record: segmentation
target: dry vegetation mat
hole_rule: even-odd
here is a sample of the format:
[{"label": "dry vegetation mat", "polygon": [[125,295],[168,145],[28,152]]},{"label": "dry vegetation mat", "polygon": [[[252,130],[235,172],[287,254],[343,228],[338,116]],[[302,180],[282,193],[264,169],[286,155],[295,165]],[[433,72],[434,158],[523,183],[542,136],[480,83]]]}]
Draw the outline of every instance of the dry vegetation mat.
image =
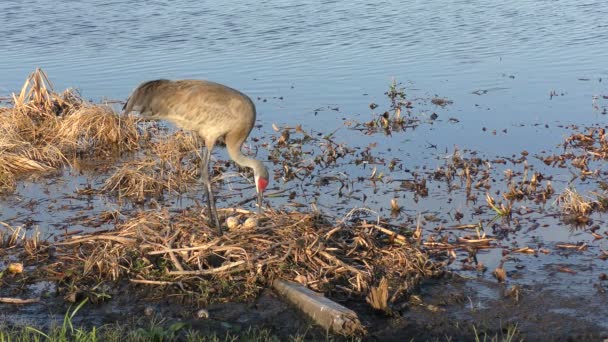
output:
[{"label": "dry vegetation mat", "polygon": [[[75,277],[82,285],[128,278],[132,283],[171,287],[204,302],[213,302],[252,298],[276,278],[294,280],[317,291],[343,297],[364,298],[383,279],[389,283],[391,302],[408,295],[422,279],[440,274],[443,265],[433,261],[415,241],[398,234],[390,235],[389,230],[364,222],[333,221],[318,215],[293,212],[267,212],[257,219],[252,220],[253,214],[242,210],[230,216],[243,223],[221,236],[217,236],[214,228],[208,226],[199,210],[187,210],[177,214],[162,212],[144,212],[117,225],[115,230],[86,235],[74,235],[57,242],[38,242],[27,250],[27,259],[43,260],[50,248],[55,262],[47,264],[46,270],[52,278],[63,280]],[[4,245],[16,246],[19,240],[12,234],[5,234]],[[33,244],[24,237],[22,247]]]},{"label": "dry vegetation mat", "polygon": [[32,172],[51,172],[69,164],[71,160],[84,154],[100,157],[136,149],[142,136],[137,124],[137,117],[129,115],[125,116],[116,114],[109,107],[87,103],[74,91],[69,89],[60,94],[56,93],[43,70],[37,69],[25,82],[19,95],[13,94],[13,108],[0,108],[0,191],[7,192],[14,190],[16,180]]}]

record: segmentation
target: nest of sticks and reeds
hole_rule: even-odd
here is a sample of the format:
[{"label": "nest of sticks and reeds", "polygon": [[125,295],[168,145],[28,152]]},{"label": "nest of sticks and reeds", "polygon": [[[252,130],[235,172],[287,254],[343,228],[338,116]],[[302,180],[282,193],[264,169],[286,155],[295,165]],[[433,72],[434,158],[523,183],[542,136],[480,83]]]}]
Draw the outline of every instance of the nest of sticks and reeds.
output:
[{"label": "nest of sticks and reeds", "polygon": [[394,302],[406,298],[421,280],[442,273],[443,265],[431,260],[415,239],[391,231],[376,224],[341,220],[336,221],[311,213],[267,211],[260,217],[244,210],[224,210],[224,214],[231,215],[232,228],[219,237],[215,228],[209,227],[200,211],[191,209],[173,215],[166,211],[145,211],[116,225],[115,230],[81,236],[72,236],[54,245],[55,254],[59,261],[53,271],[55,275],[79,274],[79,282],[96,284],[100,281],[113,281],[128,278],[131,283],[157,287],[162,290],[159,295],[166,295],[166,291],[205,303],[252,299],[276,278],[296,281],[314,290],[344,298],[365,298],[383,281],[387,295],[384,301]]},{"label": "nest of sticks and reeds", "polygon": [[12,101],[14,106],[0,108],[0,191],[5,192],[13,190],[17,179],[33,172],[51,172],[69,164],[75,158],[91,156],[95,157],[117,155],[124,151],[136,150],[143,135],[138,127],[138,118],[131,115],[119,115],[107,106],[91,104],[81,98],[76,91],[69,89],[60,94],[55,92],[51,83],[45,73],[38,68],[25,82],[19,94],[13,94]]}]

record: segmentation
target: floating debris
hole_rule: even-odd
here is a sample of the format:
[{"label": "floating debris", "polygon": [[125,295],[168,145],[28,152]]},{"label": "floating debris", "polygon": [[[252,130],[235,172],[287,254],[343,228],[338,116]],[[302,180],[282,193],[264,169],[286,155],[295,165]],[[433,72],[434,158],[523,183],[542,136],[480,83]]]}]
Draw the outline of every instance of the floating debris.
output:
[{"label": "floating debris", "polygon": [[23,270],[24,268],[22,263],[10,263],[7,267],[7,271],[11,274],[18,274],[23,273]]}]

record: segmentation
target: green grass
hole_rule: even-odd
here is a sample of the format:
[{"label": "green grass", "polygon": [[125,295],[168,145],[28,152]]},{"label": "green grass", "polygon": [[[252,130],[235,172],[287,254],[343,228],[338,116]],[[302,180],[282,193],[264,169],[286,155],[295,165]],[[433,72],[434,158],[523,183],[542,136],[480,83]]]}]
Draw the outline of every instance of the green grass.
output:
[{"label": "green grass", "polygon": [[[162,341],[215,342],[257,341],[264,342],[271,342],[283,340],[267,329],[251,328],[239,334],[228,333],[222,336],[215,334],[204,334],[191,328],[185,323],[175,323],[168,326],[152,326],[144,328],[138,328],[116,325],[107,325],[97,328],[86,329],[80,328],[70,328],[70,325],[52,328],[47,331],[42,331],[32,327],[10,328],[0,328],[0,342],[31,342],[54,341],[61,342],[65,341],[90,342],[114,342],[125,341],[129,342]],[[305,335],[295,335],[290,337],[288,341],[306,341]]]},{"label": "green grass", "polygon": [[[0,342],[34,342],[43,341],[62,342],[66,341],[85,342],[117,342],[122,341],[135,342],[156,341],[160,342],[165,341],[210,342],[224,342],[253,341],[268,342],[281,341],[282,339],[273,334],[270,329],[252,328],[239,333],[227,333],[221,337],[217,333],[205,334],[190,328],[189,324],[181,322],[165,325],[162,319],[151,318],[145,327],[139,327],[135,324],[110,324],[99,327],[85,328],[74,326],[73,319],[79,311],[89,300],[85,299],[73,309],[69,308],[65,315],[61,325],[42,330],[33,326],[15,327],[8,327],[0,326]],[[289,341],[306,341],[306,334],[289,336]]]},{"label": "green grass", "polygon": [[508,342],[523,341],[523,338],[518,337],[519,331],[516,324],[514,325],[509,325],[505,328],[498,334],[491,335],[486,332],[482,331],[478,331],[474,324],[472,328],[475,335],[475,342]]},{"label": "green grass", "polygon": [[[188,323],[180,322],[169,324],[155,316],[145,318],[145,323],[142,319],[128,323],[121,324],[117,323],[87,328],[75,327],[73,321],[77,314],[88,301],[87,298],[74,308],[69,308],[64,316],[62,324],[46,329],[42,329],[30,326],[14,327],[7,327],[0,325],[0,342],[34,342],[43,341],[62,342],[66,341],[85,342],[139,342],[152,341],[156,342],[173,341],[202,342],[233,342],[256,341],[263,342],[288,341],[295,342],[311,340],[312,336],[305,332],[293,335],[286,338],[277,336],[269,329],[251,327],[246,330],[219,334],[215,333],[205,333],[192,329]],[[501,328],[499,332],[489,332],[473,324],[470,331],[472,333],[471,340],[477,342],[509,342],[522,341],[517,325],[510,324]],[[329,334],[323,339],[327,341],[333,341],[337,339]],[[359,341],[359,338],[351,338],[347,341]],[[451,341],[450,337],[446,335],[446,340]]]}]

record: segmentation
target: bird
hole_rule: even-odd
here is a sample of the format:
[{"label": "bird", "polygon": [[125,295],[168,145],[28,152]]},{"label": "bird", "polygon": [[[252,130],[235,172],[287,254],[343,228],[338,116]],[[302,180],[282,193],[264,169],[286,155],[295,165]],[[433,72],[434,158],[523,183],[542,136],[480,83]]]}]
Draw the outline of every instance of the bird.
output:
[{"label": "bird", "polygon": [[140,113],[143,118],[153,120],[165,120],[171,122],[179,128],[197,133],[203,140],[205,144],[205,150],[202,155],[201,176],[205,186],[209,214],[215,221],[219,234],[223,232],[218,218],[217,210],[209,176],[209,166],[212,151],[217,142],[223,140],[230,158],[239,166],[249,168],[253,170],[257,196],[258,214],[261,214],[263,194],[269,183],[269,175],[268,170],[261,161],[245,156],[241,150],[242,145],[249,135],[254,125],[256,118],[256,109],[254,103],[248,96],[237,90],[221,84],[204,80],[175,80],[159,79],[142,83],[135,89],[127,100],[123,108],[125,114],[135,111]]}]

